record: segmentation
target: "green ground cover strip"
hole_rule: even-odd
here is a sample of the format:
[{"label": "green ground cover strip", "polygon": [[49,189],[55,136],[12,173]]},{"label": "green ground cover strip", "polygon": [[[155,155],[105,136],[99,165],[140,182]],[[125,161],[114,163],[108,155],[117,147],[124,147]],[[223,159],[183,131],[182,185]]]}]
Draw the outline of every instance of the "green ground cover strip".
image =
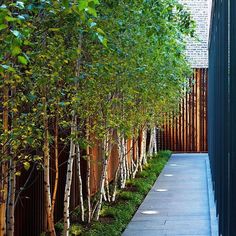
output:
[{"label": "green ground cover strip", "polygon": [[96,236],[113,236],[120,235],[124,230],[132,218],[136,211],[151,188],[164,167],[168,160],[171,155],[171,151],[161,151],[149,161],[148,165],[144,167],[143,171],[137,175],[137,178],[128,181],[125,189],[119,191],[116,202],[114,203],[103,203],[102,209],[99,221],[86,226],[82,226],[78,224],[74,223],[71,227],[71,235]]}]

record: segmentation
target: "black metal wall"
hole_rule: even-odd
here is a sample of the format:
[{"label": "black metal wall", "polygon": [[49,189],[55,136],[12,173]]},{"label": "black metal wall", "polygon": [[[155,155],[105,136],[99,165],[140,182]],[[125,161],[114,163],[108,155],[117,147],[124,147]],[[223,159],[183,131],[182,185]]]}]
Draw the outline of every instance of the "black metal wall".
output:
[{"label": "black metal wall", "polygon": [[209,91],[208,108],[208,125],[209,155],[210,159],[215,197],[217,208],[217,212],[219,219],[219,234],[223,236],[236,236],[236,0],[213,0],[213,10],[211,26],[209,52],[209,81],[208,87]]}]

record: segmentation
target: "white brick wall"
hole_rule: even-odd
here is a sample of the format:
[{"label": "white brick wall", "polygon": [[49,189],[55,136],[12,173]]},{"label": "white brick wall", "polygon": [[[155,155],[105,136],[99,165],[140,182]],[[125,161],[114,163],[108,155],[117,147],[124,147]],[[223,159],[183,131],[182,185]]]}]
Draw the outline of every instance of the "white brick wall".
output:
[{"label": "white brick wall", "polygon": [[209,9],[208,0],[179,0],[179,2],[185,5],[191,13],[191,14],[193,18],[196,22],[196,34],[198,39],[193,39],[187,38],[187,46],[186,55],[188,60],[191,65],[192,68],[208,68],[208,21]]}]

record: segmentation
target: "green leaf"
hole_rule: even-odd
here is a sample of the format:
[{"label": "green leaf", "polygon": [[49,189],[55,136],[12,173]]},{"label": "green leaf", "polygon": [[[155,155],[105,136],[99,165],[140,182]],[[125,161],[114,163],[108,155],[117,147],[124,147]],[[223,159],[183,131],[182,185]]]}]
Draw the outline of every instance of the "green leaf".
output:
[{"label": "green leaf", "polygon": [[88,6],[88,0],[80,0],[78,6],[79,10],[81,11],[85,10]]},{"label": "green leaf", "polygon": [[27,65],[28,63],[27,59],[26,58],[22,56],[18,56],[18,61],[22,64]]},{"label": "green leaf", "polygon": [[97,28],[97,32],[101,34],[105,35],[105,33],[101,28]]},{"label": "green leaf", "polygon": [[98,5],[99,4],[100,4],[99,0],[93,0],[94,4]]},{"label": "green leaf", "polygon": [[69,1],[67,0],[62,0],[62,3],[64,7],[69,8]]},{"label": "green leaf", "polygon": [[16,21],[18,19],[10,16],[6,16],[5,19],[6,21],[11,22]]},{"label": "green leaf", "polygon": [[60,28],[49,28],[49,31],[55,32],[60,31]]},{"label": "green leaf", "polygon": [[0,24],[0,30],[6,29],[8,26],[5,24]]},{"label": "green leaf", "polygon": [[94,16],[95,17],[97,17],[97,13],[95,9],[91,7],[87,7],[85,10],[90,14]]},{"label": "green leaf", "polygon": [[28,162],[23,162],[24,168],[25,170],[29,170],[30,166],[30,163]]},{"label": "green leaf", "polygon": [[11,72],[15,72],[15,69],[13,67],[3,64],[0,65],[3,69],[10,71]]},{"label": "green leaf", "polygon": [[11,51],[13,56],[15,56],[21,53],[21,48],[17,46],[13,47]]},{"label": "green leaf", "polygon": [[30,41],[26,40],[22,43],[24,43],[24,45],[30,45]]}]

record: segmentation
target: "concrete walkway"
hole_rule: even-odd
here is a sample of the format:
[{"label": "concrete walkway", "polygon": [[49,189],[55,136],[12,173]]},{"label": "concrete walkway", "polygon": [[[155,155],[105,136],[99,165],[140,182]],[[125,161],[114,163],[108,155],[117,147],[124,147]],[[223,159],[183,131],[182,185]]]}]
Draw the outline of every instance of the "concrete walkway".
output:
[{"label": "concrete walkway", "polygon": [[123,236],[160,236],[179,235],[191,236],[195,235],[202,236],[218,236],[213,197],[211,186],[211,180],[209,172],[208,155],[206,154],[174,154],[172,156],[143,202],[137,211],[132,220],[123,234]]}]

